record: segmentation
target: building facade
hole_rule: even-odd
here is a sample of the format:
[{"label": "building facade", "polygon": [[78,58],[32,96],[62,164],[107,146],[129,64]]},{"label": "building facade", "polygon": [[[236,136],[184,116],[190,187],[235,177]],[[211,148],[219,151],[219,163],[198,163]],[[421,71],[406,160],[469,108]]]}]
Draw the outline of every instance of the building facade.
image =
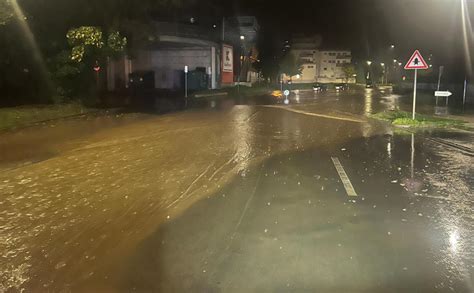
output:
[{"label": "building facade", "polygon": [[235,17],[227,17],[223,19],[222,41],[233,46],[234,50],[234,83],[241,83],[250,84],[256,82],[258,78],[258,73],[253,67],[253,63],[258,59],[258,52],[256,46],[256,42],[260,27],[256,17],[252,16],[239,16]]},{"label": "building facade", "polygon": [[[344,67],[352,63],[351,50],[337,50],[321,49],[322,39],[319,35],[315,35],[311,36],[293,36],[290,53],[295,55],[299,60],[302,71],[300,75],[291,78],[294,83],[315,83],[319,82],[324,83],[355,83],[355,77],[349,77],[345,75]],[[286,77],[286,79],[290,79],[290,77]]]},{"label": "building facade", "polygon": [[[179,90],[184,88],[185,72],[185,66],[188,70],[188,78],[197,78],[199,87],[214,89],[220,87],[222,74],[221,61],[222,45],[217,41],[218,34],[211,29],[190,24],[165,22],[155,22],[148,36],[132,44],[133,52],[132,56],[126,56],[118,60],[109,62],[107,69],[107,89],[111,91],[122,88],[128,88],[132,86],[129,74],[140,72],[153,77],[149,86],[156,89]],[[193,86],[193,82],[187,86]]]},{"label": "building facade", "polygon": [[311,83],[315,82],[316,72],[317,72],[316,63],[316,58],[318,50],[322,43],[322,39],[320,35],[305,36],[303,35],[297,35],[292,38],[291,47],[290,53],[295,55],[299,60],[301,64],[302,69],[302,73],[296,78],[292,78],[293,82],[298,83]]},{"label": "building facade", "polygon": [[315,81],[323,83],[346,83],[355,83],[355,77],[351,76],[347,76],[344,70],[344,67],[350,65],[352,62],[352,56],[350,50],[320,50],[315,53],[315,62],[316,70]]}]

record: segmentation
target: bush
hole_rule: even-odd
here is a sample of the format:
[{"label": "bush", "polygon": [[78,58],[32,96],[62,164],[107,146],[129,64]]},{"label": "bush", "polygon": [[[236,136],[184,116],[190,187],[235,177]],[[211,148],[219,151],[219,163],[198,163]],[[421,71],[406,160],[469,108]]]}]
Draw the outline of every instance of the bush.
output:
[{"label": "bush", "polygon": [[381,120],[390,121],[394,125],[398,126],[417,127],[431,127],[435,128],[452,127],[462,128],[465,122],[460,120],[448,119],[434,117],[425,115],[417,114],[415,120],[412,119],[412,113],[401,111],[395,111],[391,112],[383,112],[375,114],[370,117]]}]

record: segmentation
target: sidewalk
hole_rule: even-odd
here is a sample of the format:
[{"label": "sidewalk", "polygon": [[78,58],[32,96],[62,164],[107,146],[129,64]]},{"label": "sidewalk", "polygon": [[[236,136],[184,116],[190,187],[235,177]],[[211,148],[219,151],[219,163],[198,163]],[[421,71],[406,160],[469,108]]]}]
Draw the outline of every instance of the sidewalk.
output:
[{"label": "sidewalk", "polygon": [[468,114],[464,115],[451,115],[445,116],[450,119],[462,120],[468,122],[464,125],[472,129],[471,131],[474,132],[474,115],[471,115]]}]

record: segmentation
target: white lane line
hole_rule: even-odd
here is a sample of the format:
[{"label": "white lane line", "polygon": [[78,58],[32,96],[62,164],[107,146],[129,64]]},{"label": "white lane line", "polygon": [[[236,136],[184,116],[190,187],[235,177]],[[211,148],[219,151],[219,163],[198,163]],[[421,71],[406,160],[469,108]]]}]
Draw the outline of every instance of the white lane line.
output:
[{"label": "white lane line", "polygon": [[359,123],[366,123],[366,121],[359,119],[342,117],[323,114],[313,113],[286,107],[270,105],[264,105],[261,107],[274,108],[275,108],[287,111],[305,115],[318,117],[323,118],[339,120],[352,122]]},{"label": "white lane line", "polygon": [[331,157],[331,158],[336,169],[343,184],[345,189],[348,196],[357,196],[357,193],[356,193],[352,184],[344,169],[342,165],[337,157]]}]

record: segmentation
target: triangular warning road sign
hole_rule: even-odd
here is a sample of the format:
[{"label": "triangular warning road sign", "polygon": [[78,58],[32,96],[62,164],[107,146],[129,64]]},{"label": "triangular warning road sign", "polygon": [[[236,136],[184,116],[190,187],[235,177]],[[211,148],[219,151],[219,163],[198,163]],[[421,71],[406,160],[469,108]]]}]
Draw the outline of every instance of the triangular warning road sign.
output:
[{"label": "triangular warning road sign", "polygon": [[429,67],[423,58],[418,50],[415,50],[415,51],[404,68],[407,69],[426,69]]}]

